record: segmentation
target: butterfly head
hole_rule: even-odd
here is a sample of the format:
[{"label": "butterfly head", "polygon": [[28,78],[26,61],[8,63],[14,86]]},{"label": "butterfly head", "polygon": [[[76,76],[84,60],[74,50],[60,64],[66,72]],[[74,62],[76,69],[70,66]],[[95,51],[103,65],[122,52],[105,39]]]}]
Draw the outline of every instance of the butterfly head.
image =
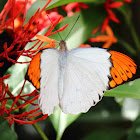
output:
[{"label": "butterfly head", "polygon": [[61,49],[59,50],[63,52],[64,50],[64,52],[68,50],[66,44],[67,43],[63,40],[61,40],[59,44],[60,48]]}]

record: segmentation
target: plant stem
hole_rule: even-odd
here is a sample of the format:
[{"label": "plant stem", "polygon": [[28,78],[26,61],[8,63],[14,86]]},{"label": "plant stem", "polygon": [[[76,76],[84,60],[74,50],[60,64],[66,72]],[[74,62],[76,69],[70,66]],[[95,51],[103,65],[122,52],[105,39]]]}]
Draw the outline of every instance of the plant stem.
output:
[{"label": "plant stem", "polygon": [[[37,123],[33,124],[32,125],[36,130],[43,140],[49,140],[40,127]],[[11,105],[6,104],[7,109],[8,108],[11,108]],[[27,120],[33,121],[35,119],[31,118]],[[19,113],[19,110],[14,110],[14,112]]]},{"label": "plant stem", "polygon": [[[31,125],[36,129],[36,130],[43,140],[49,140],[40,127],[37,123]],[[35,119],[31,118],[29,120],[33,121]]]},{"label": "plant stem", "polygon": [[139,39],[133,24],[131,20],[132,19],[131,16],[132,15],[129,7],[125,6],[121,6],[123,7],[119,8],[120,12],[123,14],[126,24],[127,24],[133,39],[136,47],[138,49],[136,51],[140,52],[140,44]]},{"label": "plant stem", "polygon": [[126,22],[128,22],[128,26],[131,32],[131,34],[133,38],[135,44],[138,51],[140,51],[140,43],[135,29],[130,19],[129,21]]},{"label": "plant stem", "polygon": [[[5,106],[10,109],[11,107],[11,105],[7,104]],[[16,113],[19,113],[19,110],[17,109],[13,111]]]},{"label": "plant stem", "polygon": [[119,42],[122,46],[126,48],[126,50],[134,56],[136,55],[136,50],[129,44],[123,40],[118,37],[118,44]]}]

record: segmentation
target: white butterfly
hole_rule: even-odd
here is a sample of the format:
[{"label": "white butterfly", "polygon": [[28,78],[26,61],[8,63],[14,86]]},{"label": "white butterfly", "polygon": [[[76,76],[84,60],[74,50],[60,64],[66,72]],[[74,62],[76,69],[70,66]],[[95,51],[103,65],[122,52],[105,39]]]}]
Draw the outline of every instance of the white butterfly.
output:
[{"label": "white butterfly", "polygon": [[[63,112],[68,114],[70,113],[75,114],[84,113],[89,110],[91,106],[95,106],[102,98],[105,90],[109,89],[110,78],[114,79],[116,85],[111,86],[113,87],[122,83],[117,83],[118,78],[121,78],[115,72],[111,74],[110,70],[113,66],[111,57],[111,53],[106,49],[91,47],[82,48],[78,48],[70,50],[67,49],[66,43],[62,40],[60,43],[60,49],[48,48],[50,49],[45,49],[37,54],[30,63],[27,74],[31,82],[38,88],[40,84],[39,105],[44,115],[45,114],[51,115],[55,109],[59,106]],[[130,60],[129,56],[123,55],[119,56],[122,61],[124,56],[129,58],[128,63]],[[130,64],[134,63],[132,59]],[[134,74],[137,72],[130,72]],[[132,66],[136,69],[134,65]],[[120,71],[118,69],[118,74]],[[40,78],[40,83],[38,82]],[[126,81],[125,79],[121,81]],[[115,65],[114,68],[115,70]]]}]

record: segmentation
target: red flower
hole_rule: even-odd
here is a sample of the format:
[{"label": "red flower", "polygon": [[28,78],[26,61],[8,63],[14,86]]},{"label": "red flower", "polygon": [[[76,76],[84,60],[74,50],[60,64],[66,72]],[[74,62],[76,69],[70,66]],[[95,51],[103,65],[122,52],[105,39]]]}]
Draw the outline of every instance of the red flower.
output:
[{"label": "red flower", "polygon": [[133,0],[124,0],[125,3],[129,3]]},{"label": "red flower", "polygon": [[[88,41],[95,42],[105,42],[103,46],[101,47],[104,48],[109,48],[113,43],[117,43],[117,40],[113,33],[112,29],[108,26],[107,26],[105,30],[106,32],[106,36],[105,34],[101,35],[96,36],[98,37],[93,38],[89,38]],[[94,32],[91,34],[95,34],[99,28],[98,28],[92,31]]]},{"label": "red flower", "polygon": [[[8,119],[9,121],[9,126],[11,126],[14,122],[14,121],[20,124],[32,124],[38,121],[46,119],[47,115],[42,116],[42,112],[38,113],[35,113],[41,108],[37,108],[32,110],[28,112],[29,111],[25,111],[25,106],[25,105],[29,105],[30,103],[30,105],[37,106],[37,104],[34,104],[33,101],[37,99],[38,99],[38,95],[37,91],[33,91],[32,93],[24,95],[21,95],[23,88],[22,89],[20,93],[16,96],[13,96],[11,92],[9,90],[8,86],[5,86],[4,82],[1,79],[0,84],[0,89],[2,89],[0,93],[1,93],[0,96],[1,107],[0,108],[0,114],[4,119]],[[40,116],[40,118],[32,121],[24,121],[24,119],[30,119],[28,118],[38,117],[36,116]],[[7,105],[8,100],[13,100],[13,103],[11,107],[9,108],[6,107]],[[24,111],[25,112],[21,113],[17,114],[18,115],[13,114],[14,111],[19,110]],[[30,96],[31,97],[32,95],[33,99],[29,100],[25,99],[28,97]],[[21,100],[25,103],[21,105],[19,101],[20,100]],[[6,97],[8,93],[9,97]],[[17,105],[17,107],[14,106]],[[25,85],[25,82],[24,83]],[[24,88],[24,85],[23,86]]]},{"label": "red flower", "polygon": [[102,31],[100,32],[104,32],[106,28],[106,27],[109,23],[109,20],[111,20],[117,23],[119,23],[120,22],[118,18],[116,16],[112,11],[111,9],[119,8],[120,7],[126,2],[131,2],[131,0],[124,0],[124,2],[117,1],[113,2],[111,1],[113,0],[106,0],[105,4],[104,5],[105,10],[106,10],[108,15],[105,19],[102,26]]},{"label": "red flower", "polygon": [[83,3],[73,2],[75,3],[71,3],[65,6],[65,10],[67,13],[68,18],[69,17],[73,15],[74,14],[73,10],[74,8],[76,13],[77,12],[81,11],[81,8],[86,9],[90,8],[88,7],[89,6]]},{"label": "red flower", "polygon": [[[0,18],[3,22],[8,14],[8,19],[6,21],[4,26],[2,28],[0,25],[0,31],[3,30],[7,30],[7,31],[13,38],[17,38],[17,36],[19,36],[23,27],[23,26],[25,19],[25,15],[27,11],[30,7],[33,2],[37,0],[21,0],[15,1],[17,0],[12,0],[12,2],[9,0],[5,6],[1,14],[0,13]],[[51,20],[51,21],[55,21],[57,18],[61,17],[61,20],[63,20],[63,16],[62,16],[58,14],[58,10],[55,8],[53,12],[52,10],[46,11],[41,11],[40,14],[38,14],[34,21],[28,30],[29,34],[32,32],[32,34],[31,38],[37,33],[44,28],[46,28],[50,26],[51,25],[50,18]],[[47,15],[49,15],[49,20]],[[33,33],[32,31],[33,29]]]}]

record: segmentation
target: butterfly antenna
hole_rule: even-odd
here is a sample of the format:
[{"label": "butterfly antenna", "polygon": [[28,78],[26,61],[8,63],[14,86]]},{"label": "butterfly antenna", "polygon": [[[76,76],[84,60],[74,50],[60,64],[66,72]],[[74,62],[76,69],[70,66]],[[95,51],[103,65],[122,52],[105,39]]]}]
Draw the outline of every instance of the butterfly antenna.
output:
[{"label": "butterfly antenna", "polygon": [[69,32],[66,37],[64,41],[65,41],[74,27],[78,20],[80,16],[81,15],[79,15],[76,20],[74,24]]},{"label": "butterfly antenna", "polygon": [[56,27],[55,27],[48,14],[47,15],[48,17],[54,27],[54,28],[58,34],[61,40],[63,40],[59,32],[58,32]]}]

